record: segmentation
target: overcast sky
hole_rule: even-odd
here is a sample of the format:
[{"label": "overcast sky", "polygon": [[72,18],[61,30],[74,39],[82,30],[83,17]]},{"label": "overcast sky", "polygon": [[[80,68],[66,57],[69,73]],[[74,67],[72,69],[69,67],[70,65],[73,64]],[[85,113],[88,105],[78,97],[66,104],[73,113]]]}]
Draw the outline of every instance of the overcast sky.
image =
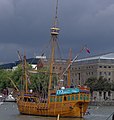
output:
[{"label": "overcast sky", "polygon": [[[22,54],[25,50],[28,58],[36,55],[40,55],[40,53],[45,45],[49,43],[50,37],[50,28],[53,22],[53,18],[55,13],[55,8],[56,0],[0,0],[0,62],[12,62],[18,60],[17,50],[19,50]],[[59,22],[59,26],[61,30],[59,36],[59,42],[61,49],[62,47],[61,52],[63,57],[67,55],[70,47],[71,49],[72,47],[73,55],[74,55],[80,50],[82,46],[86,44],[89,49],[90,49],[91,53],[90,55],[86,55],[86,56],[95,55],[108,52],[114,52],[114,0],[59,0],[58,15]]]}]

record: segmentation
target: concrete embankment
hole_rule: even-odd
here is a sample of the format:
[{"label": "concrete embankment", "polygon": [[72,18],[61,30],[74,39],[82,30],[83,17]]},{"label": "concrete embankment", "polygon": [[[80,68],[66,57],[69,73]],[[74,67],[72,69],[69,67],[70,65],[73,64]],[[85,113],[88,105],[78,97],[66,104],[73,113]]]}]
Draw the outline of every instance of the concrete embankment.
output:
[{"label": "concrete embankment", "polygon": [[106,106],[114,106],[114,101],[92,101],[88,104],[92,106],[103,106],[101,105]]}]

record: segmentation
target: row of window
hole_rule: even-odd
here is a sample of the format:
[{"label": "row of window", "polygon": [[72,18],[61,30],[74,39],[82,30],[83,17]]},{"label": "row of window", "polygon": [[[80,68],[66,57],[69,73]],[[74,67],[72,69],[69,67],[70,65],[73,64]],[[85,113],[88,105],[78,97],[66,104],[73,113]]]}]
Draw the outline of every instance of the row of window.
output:
[{"label": "row of window", "polygon": [[86,72],[86,75],[93,75],[95,73],[91,72]]},{"label": "row of window", "polygon": [[106,75],[110,76],[111,74],[111,72],[99,72],[99,74],[100,76],[105,75]]},{"label": "row of window", "polygon": [[[63,66],[61,66],[58,68],[57,66],[55,67],[54,65],[53,70],[57,69],[59,70],[63,70],[61,69],[65,70],[66,69],[61,67]],[[111,66],[99,66],[99,68],[111,68]],[[87,66],[86,69],[91,69],[89,68],[93,69],[95,67],[91,66]],[[77,68],[73,67],[72,66],[72,70],[76,70],[81,68],[79,67]]]},{"label": "row of window", "polygon": [[99,68],[111,68],[111,66],[99,66]]},{"label": "row of window", "polygon": [[[99,68],[111,68],[111,66],[99,66]],[[86,69],[93,69],[95,67],[93,66],[87,66]],[[76,71],[77,68],[72,68],[72,70],[75,69]],[[78,67],[79,70],[81,68],[79,67]]]},{"label": "row of window", "polygon": [[50,98],[50,102],[62,102],[62,100],[64,101],[68,101],[81,100],[89,100],[89,96],[87,95],[82,95],[82,93],[79,97],[79,95],[75,95],[69,96],[71,95],[67,96],[63,96],[65,97],[62,99],[62,96],[58,96],[57,98],[53,97]]}]

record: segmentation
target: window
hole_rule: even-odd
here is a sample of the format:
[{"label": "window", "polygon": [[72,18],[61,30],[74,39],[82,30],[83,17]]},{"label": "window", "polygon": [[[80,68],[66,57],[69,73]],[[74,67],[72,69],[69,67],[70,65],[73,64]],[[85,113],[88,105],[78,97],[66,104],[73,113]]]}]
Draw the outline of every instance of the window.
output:
[{"label": "window", "polygon": [[68,101],[70,101],[70,96],[68,96]]},{"label": "window", "polygon": [[102,96],[102,92],[100,90],[99,95],[100,96]]},{"label": "window", "polygon": [[83,98],[82,93],[80,96],[80,100],[84,99]]},{"label": "window", "polygon": [[62,67],[61,67],[58,69],[62,70]]},{"label": "window", "polygon": [[53,98],[50,98],[50,102],[53,102]]},{"label": "window", "polygon": [[78,95],[76,95],[76,100],[78,100]]},{"label": "window", "polygon": [[108,79],[110,83],[110,78],[108,78]]},{"label": "window", "polygon": [[105,73],[104,71],[104,75],[107,75],[106,71]]},{"label": "window", "polygon": [[72,100],[74,100],[74,95],[72,95]]},{"label": "window", "polygon": [[102,72],[99,73],[101,77],[102,73]]},{"label": "window", "polygon": [[59,97],[57,97],[57,102],[59,102]]},{"label": "window", "polygon": [[111,74],[111,72],[109,72],[109,77]]},{"label": "window", "polygon": [[66,101],[66,96],[64,96],[64,101]]},{"label": "window", "polygon": [[62,97],[60,97],[60,102],[62,102]]}]

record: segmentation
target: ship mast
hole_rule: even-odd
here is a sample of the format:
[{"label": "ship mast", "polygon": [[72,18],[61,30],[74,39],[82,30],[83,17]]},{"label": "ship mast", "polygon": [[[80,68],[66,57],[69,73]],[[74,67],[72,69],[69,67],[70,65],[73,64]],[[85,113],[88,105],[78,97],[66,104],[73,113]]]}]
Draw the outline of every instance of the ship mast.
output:
[{"label": "ship mast", "polygon": [[27,73],[27,66],[26,57],[25,53],[22,60],[22,58],[19,51],[17,51],[19,59],[20,60],[22,65],[22,69],[24,73],[22,76],[22,80],[24,82],[23,80],[25,80],[25,86],[24,85],[23,84],[23,89],[24,91],[24,86],[25,88],[25,92],[27,95],[28,91],[28,86]]},{"label": "ship mast", "polygon": [[[69,67],[68,70],[67,79],[68,79],[67,83],[68,81],[68,86],[72,85],[71,84],[70,75],[70,71],[71,67]],[[69,55],[68,65],[71,64],[72,52],[72,50],[70,48]]]},{"label": "ship mast", "polygon": [[54,61],[55,53],[56,42],[57,42],[59,31],[60,30],[57,26],[58,20],[57,12],[58,14],[58,0],[57,0],[56,5],[56,12],[53,25],[51,29],[51,46],[52,44],[51,49],[51,55],[50,68],[50,76],[48,90],[48,96],[50,99],[50,92],[52,84],[52,74]]},{"label": "ship mast", "polygon": [[26,66],[27,68],[26,57],[24,54],[24,73],[25,85],[25,92],[27,95],[28,91],[28,85],[27,74],[27,70]]}]

